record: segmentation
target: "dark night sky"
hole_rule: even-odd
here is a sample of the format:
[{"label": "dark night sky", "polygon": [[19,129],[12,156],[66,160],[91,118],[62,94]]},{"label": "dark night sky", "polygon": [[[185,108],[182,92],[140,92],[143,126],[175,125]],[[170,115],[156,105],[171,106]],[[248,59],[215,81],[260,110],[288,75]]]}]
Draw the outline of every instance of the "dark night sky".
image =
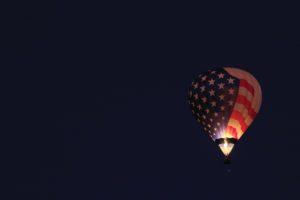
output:
[{"label": "dark night sky", "polygon": [[[269,4],[217,4],[213,5],[181,3],[120,3],[102,4],[98,2],[66,0],[15,4],[12,12],[4,15],[6,35],[1,51],[7,75],[2,87],[8,100],[5,106],[9,111],[7,116],[9,128],[3,140],[8,144],[3,153],[9,164],[8,174],[3,180],[13,189],[5,199],[106,200],[144,200],[245,199],[299,199],[300,179],[299,143],[300,139],[299,129],[300,113],[299,105],[300,43],[299,18],[292,6]],[[232,154],[231,173],[227,172],[221,153],[212,141],[203,133],[193,117],[186,101],[187,90],[192,80],[200,73],[212,67],[238,66],[252,73],[260,81],[263,91],[263,102],[261,110],[256,120],[236,146]]]}]

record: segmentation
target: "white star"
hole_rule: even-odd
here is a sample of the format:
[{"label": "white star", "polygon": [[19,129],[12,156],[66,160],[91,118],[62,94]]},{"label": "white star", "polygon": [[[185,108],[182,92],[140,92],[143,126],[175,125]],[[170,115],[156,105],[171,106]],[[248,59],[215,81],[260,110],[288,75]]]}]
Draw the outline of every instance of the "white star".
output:
[{"label": "white star", "polygon": [[219,85],[218,83],[219,89],[224,89],[224,85],[226,85],[224,83],[220,83]]},{"label": "white star", "polygon": [[215,74],[217,72],[215,71],[211,71],[211,74]]},{"label": "white star", "polygon": [[210,121],[213,122],[213,120],[214,119],[210,118]]},{"label": "white star", "polygon": [[210,112],[209,109],[205,109],[205,112],[208,113]]},{"label": "white star", "polygon": [[225,96],[223,95],[221,95],[219,96],[220,100],[224,100]]},{"label": "white star", "polygon": [[214,116],[217,117],[218,115],[217,111],[216,113],[215,111]]},{"label": "white star", "polygon": [[215,132],[217,129],[218,128],[214,128]]},{"label": "white star", "polygon": [[214,90],[210,90],[209,92],[210,96],[214,96],[215,95],[215,91]]},{"label": "white star", "polygon": [[217,122],[217,126],[220,126],[220,124],[221,123]]},{"label": "white star", "polygon": [[204,81],[208,78],[207,77],[206,75],[202,77],[201,80]]},{"label": "white star", "polygon": [[207,99],[206,97],[202,97],[201,99],[204,103],[208,100]]},{"label": "white star", "polygon": [[206,125],[210,128],[212,126],[209,124]]},{"label": "white star", "polygon": [[231,78],[227,79],[229,84],[234,84],[234,79],[233,79],[230,77]]},{"label": "white star", "polygon": [[199,95],[198,94],[194,94],[194,98],[196,101],[199,97]]},{"label": "white star", "polygon": [[220,73],[219,75],[218,73],[218,77],[221,79],[222,77],[223,79],[225,74],[224,73]]},{"label": "white star", "polygon": [[227,91],[229,91],[229,94],[233,95],[234,94],[234,90],[235,89],[231,88]]},{"label": "white star", "polygon": [[212,85],[216,82],[215,81],[214,79],[211,79],[207,82],[209,82],[209,85]]},{"label": "white star", "polygon": [[203,106],[199,105],[197,106],[198,110],[201,110],[203,108],[201,107]]},{"label": "white star", "polygon": [[203,117],[201,118],[206,119],[206,116],[204,115],[201,116]]},{"label": "white star", "polygon": [[204,92],[205,90],[205,86],[201,86],[200,88],[201,92]]},{"label": "white star", "polygon": [[225,107],[223,106],[221,106],[221,110],[224,111],[225,109]]},{"label": "white star", "polygon": [[198,88],[199,84],[200,83],[196,83],[193,85],[194,89]]},{"label": "white star", "polygon": [[190,98],[192,95],[192,91],[190,91],[189,94]]},{"label": "white star", "polygon": [[230,106],[232,106],[234,102],[232,101],[230,101],[228,102]]},{"label": "white star", "polygon": [[212,107],[215,107],[216,106],[216,102],[214,101],[211,102]]}]

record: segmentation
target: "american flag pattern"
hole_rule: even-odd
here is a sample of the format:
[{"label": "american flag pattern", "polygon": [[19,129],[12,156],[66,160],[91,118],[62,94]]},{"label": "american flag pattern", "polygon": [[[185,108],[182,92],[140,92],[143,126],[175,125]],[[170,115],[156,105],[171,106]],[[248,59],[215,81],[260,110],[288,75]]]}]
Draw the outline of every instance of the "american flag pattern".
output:
[{"label": "american flag pattern", "polygon": [[233,138],[237,140],[241,137],[253,121],[261,106],[262,95],[260,86],[257,80],[249,73],[243,70],[235,68],[217,68],[219,69],[210,70],[199,75],[192,83],[188,92],[188,102],[191,108],[193,114],[196,119],[201,125],[206,133],[214,140],[222,138]]}]

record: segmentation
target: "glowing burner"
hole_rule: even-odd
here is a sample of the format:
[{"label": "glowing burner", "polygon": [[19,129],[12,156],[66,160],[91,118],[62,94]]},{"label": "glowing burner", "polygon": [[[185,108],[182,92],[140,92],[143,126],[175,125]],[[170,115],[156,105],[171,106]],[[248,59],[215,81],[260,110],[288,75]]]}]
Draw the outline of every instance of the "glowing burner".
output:
[{"label": "glowing burner", "polygon": [[232,150],[234,146],[234,144],[232,143],[228,143],[225,139],[225,143],[221,144],[219,144],[219,146],[221,150],[226,157],[229,155]]},{"label": "glowing burner", "polygon": [[221,150],[226,157],[228,157],[228,156],[231,152],[237,140],[238,139],[232,138],[220,138],[215,141],[218,145]]}]

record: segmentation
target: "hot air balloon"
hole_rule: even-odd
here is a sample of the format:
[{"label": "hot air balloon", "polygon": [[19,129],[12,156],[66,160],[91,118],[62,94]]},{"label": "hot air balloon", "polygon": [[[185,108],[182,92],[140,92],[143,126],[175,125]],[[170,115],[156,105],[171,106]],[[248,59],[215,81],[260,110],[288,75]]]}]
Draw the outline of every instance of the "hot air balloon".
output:
[{"label": "hot air balloon", "polygon": [[248,72],[241,69],[228,67],[210,70],[201,74],[194,80],[189,88],[188,95],[188,102],[195,118],[199,122],[205,133],[207,133],[223,152],[225,159],[224,163],[226,164],[230,163],[229,156],[236,143],[246,131],[255,118],[260,108],[262,100],[262,95],[261,88],[258,81]]}]

